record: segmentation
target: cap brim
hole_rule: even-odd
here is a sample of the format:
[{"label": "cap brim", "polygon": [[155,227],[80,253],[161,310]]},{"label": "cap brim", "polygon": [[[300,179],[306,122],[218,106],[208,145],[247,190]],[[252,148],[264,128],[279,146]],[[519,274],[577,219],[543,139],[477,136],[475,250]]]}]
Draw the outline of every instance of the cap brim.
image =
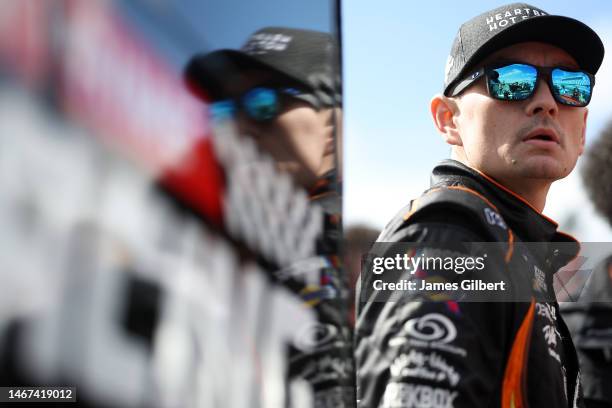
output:
[{"label": "cap brim", "polygon": [[240,75],[247,70],[256,70],[271,71],[281,80],[310,89],[310,85],[289,74],[285,73],[266,63],[258,60],[240,51],[231,49],[222,49],[210,53],[195,55],[187,64],[184,71],[184,78],[189,82],[197,86],[211,95],[222,95],[225,84]]},{"label": "cap brim", "polygon": [[604,55],[604,47],[600,38],[590,27],[579,21],[569,17],[548,15],[521,21],[502,31],[487,42],[467,61],[464,67],[453,82],[446,87],[445,94],[459,80],[469,73],[478,64],[485,58],[496,51],[515,44],[525,42],[542,42],[556,46],[564,50],[576,60],[580,68],[592,74],[596,73],[601,65]]}]

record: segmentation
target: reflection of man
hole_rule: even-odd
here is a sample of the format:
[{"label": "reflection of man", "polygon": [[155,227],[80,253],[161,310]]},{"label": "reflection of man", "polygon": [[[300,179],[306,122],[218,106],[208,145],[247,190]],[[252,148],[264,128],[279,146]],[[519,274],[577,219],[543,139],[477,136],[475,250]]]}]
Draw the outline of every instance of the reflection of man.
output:
[{"label": "reflection of man", "polygon": [[[185,71],[191,86],[209,102],[213,119],[232,118],[240,134],[251,137],[260,149],[271,156],[278,170],[290,174],[298,185],[308,190],[310,201],[320,206],[324,214],[323,237],[317,241],[317,256],[311,259],[294,259],[291,265],[284,265],[287,277],[275,272],[271,274],[301,297],[306,305],[313,308],[318,318],[315,325],[303,328],[297,335],[296,348],[291,349],[289,357],[289,374],[292,379],[304,380],[312,386],[315,407],[354,407],[354,383],[352,349],[346,309],[346,282],[340,273],[338,256],[340,232],[340,189],[336,182],[339,178],[336,160],[334,133],[339,122],[340,104],[340,92],[333,39],[329,34],[299,29],[267,27],[251,35],[241,50],[221,50],[193,58]],[[299,349],[300,344],[310,344],[311,350]],[[291,220],[280,220],[289,224]],[[268,220],[272,225],[276,220]]]},{"label": "reflection of man", "polygon": [[[612,254],[595,268],[577,302],[564,303],[563,311],[577,348],[581,369],[586,407],[612,407]],[[583,163],[583,179],[595,208],[612,224],[612,125],[609,125],[597,141],[592,144]]]},{"label": "reflection of man", "polygon": [[[452,149],[451,157],[433,169],[432,187],[391,221],[378,241],[418,243],[425,258],[442,244],[495,241],[503,243],[505,255],[489,264],[486,273],[502,274],[511,284],[504,295],[518,301],[484,303],[445,301],[433,302],[426,294],[403,291],[399,302],[376,303],[379,294],[374,292],[360,304],[356,335],[358,394],[362,406],[403,407],[572,407],[581,405],[580,377],[574,348],[554,297],[553,274],[576,254],[579,247],[573,238],[556,230],[558,224],[541,214],[551,182],[568,176],[583,150],[587,115],[586,104],[566,99],[568,95],[557,91],[565,72],[572,72],[592,89],[595,73],[603,60],[603,46],[598,36],[587,26],[568,17],[552,16],[524,3],[505,5],[476,17],[460,26],[446,66],[444,93],[431,99],[431,112],[436,128]],[[431,276],[431,269],[420,269],[413,277],[424,282]],[[528,91],[513,91],[509,84],[519,81]],[[434,277],[447,281],[456,277],[452,271]],[[504,93],[492,93],[495,84],[504,85]],[[539,242],[539,252],[521,242]],[[557,250],[565,242],[571,249]],[[364,275],[362,294],[369,279]]]},{"label": "reflection of man", "polygon": [[253,137],[261,148],[272,156],[279,170],[289,172],[298,183],[307,188],[312,187],[318,178],[333,168],[334,162],[325,158],[334,156],[334,144],[333,135],[337,112],[332,108],[338,106],[339,98],[335,73],[332,37],[328,34],[308,30],[268,27],[257,31],[251,36],[240,50],[220,50],[193,58],[187,67],[186,74],[191,83],[205,94],[205,98],[213,102],[211,107],[214,115],[232,115],[241,133]]}]

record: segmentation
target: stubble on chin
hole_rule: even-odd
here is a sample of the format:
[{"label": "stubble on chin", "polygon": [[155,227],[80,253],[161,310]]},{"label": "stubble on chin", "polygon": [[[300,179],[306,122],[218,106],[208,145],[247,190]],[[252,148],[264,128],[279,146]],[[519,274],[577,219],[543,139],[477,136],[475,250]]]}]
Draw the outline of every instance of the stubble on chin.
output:
[{"label": "stubble on chin", "polygon": [[523,178],[530,179],[538,179],[543,181],[552,182],[564,178],[569,175],[572,169],[555,160],[551,157],[532,157],[525,160],[520,169],[520,173]]},{"label": "stubble on chin", "polygon": [[[564,178],[569,175],[574,166],[569,166],[563,162],[562,158],[558,156],[557,152],[536,152],[529,148],[521,154],[518,154],[514,157],[509,158],[509,165],[516,168],[521,177],[529,179],[539,179],[550,182]],[[553,128],[557,134],[561,142],[560,148],[564,150],[567,139],[566,135],[559,125],[555,122],[547,118],[541,119],[536,118],[516,131],[515,142],[518,147],[522,146],[524,138],[533,130],[542,127],[549,128]],[[561,156],[565,153],[561,151]],[[523,150],[519,148],[519,152]]]}]

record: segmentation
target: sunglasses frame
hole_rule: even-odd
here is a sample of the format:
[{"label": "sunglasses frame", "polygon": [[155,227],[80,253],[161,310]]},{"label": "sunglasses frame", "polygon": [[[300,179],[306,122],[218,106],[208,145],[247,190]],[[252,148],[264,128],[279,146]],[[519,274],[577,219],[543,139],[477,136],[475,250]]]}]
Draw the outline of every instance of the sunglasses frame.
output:
[{"label": "sunglasses frame", "polygon": [[[595,76],[583,70],[561,66],[544,67],[519,61],[505,61],[483,66],[474,72],[467,78],[458,83],[449,96],[456,96],[472,85],[482,77],[486,77],[486,86],[488,95],[493,99],[510,102],[527,100],[532,97],[536,91],[541,79],[545,80],[551,93],[556,101],[564,106],[575,107],[585,107],[590,103],[595,85]],[[491,74],[495,69],[511,65],[522,65],[531,67],[536,70],[536,81],[533,90],[525,97],[521,99],[506,99],[497,97],[492,93],[490,88]],[[567,72],[572,72],[584,74],[588,76],[590,80],[590,91],[589,96],[585,103],[580,105],[570,104],[564,101],[562,97],[555,92],[552,76],[552,71],[556,69],[560,69]]]}]

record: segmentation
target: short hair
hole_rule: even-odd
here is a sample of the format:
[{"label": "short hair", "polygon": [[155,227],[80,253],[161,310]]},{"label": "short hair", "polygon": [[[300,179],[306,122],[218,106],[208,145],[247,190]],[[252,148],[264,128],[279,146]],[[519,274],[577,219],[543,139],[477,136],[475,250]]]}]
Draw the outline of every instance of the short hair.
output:
[{"label": "short hair", "polygon": [[583,160],[583,166],[581,174],[589,196],[598,212],[605,217],[612,227],[612,121],[610,121],[604,129],[597,140],[590,146]]}]

